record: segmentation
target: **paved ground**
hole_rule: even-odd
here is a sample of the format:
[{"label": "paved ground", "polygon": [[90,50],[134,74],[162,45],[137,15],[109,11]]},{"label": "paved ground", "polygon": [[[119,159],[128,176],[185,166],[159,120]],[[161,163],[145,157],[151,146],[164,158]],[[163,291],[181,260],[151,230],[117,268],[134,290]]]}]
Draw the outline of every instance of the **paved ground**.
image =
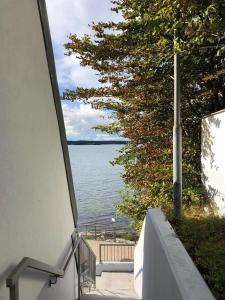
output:
[{"label": "paved ground", "polygon": [[114,300],[118,299],[129,300],[133,300],[138,299],[138,298],[135,293],[133,287],[133,273],[118,273],[104,272],[103,271],[102,276],[97,276],[96,279],[96,289],[93,289],[89,294],[83,295],[82,299],[85,300]]},{"label": "paved ground", "polygon": [[[109,260],[119,261],[134,257],[133,256],[133,249],[129,248],[122,248],[118,246],[115,246],[115,248],[113,247],[108,247],[104,249],[102,247],[102,255],[103,259],[108,260],[106,259],[108,256]],[[95,254],[98,262],[99,260],[99,245],[102,244],[113,244],[118,245],[118,243],[109,242],[94,240],[86,240]]]}]

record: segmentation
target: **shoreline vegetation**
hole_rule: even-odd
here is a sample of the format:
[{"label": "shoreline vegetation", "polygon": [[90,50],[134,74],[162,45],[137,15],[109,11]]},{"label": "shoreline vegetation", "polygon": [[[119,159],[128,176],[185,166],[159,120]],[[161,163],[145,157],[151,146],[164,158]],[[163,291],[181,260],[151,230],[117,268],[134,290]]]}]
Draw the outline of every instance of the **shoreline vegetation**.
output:
[{"label": "shoreline vegetation", "polygon": [[107,141],[96,141],[86,140],[82,140],[74,141],[68,140],[67,143],[69,145],[124,145],[128,143],[128,141],[117,141],[113,140]]}]

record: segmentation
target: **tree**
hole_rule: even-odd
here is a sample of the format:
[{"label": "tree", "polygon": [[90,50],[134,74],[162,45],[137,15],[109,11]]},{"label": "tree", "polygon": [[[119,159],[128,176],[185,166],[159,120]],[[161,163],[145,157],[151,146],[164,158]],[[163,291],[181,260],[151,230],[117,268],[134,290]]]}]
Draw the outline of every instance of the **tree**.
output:
[{"label": "tree", "polygon": [[[224,1],[216,0],[192,1],[182,0],[117,0],[112,2],[114,6],[113,11],[122,14],[123,20],[117,23],[109,22],[92,23],[93,36],[84,35],[81,39],[74,35],[70,35],[69,41],[65,46],[68,55],[75,54],[80,60],[82,66],[90,66],[99,73],[101,87],[88,89],[78,87],[74,91],[68,90],[64,93],[64,98],[74,101],[81,99],[92,104],[95,109],[110,109],[112,113],[112,123],[107,126],[99,126],[98,129],[112,133],[117,133],[129,139],[129,143],[124,147],[115,162],[124,166],[125,171],[123,177],[129,191],[123,194],[123,200],[119,206],[119,211],[131,217],[134,222],[142,220],[148,207],[160,206],[166,212],[170,211],[172,200],[172,141],[173,107],[173,59],[174,51],[179,52],[182,58],[181,62],[182,76],[182,111],[184,142],[183,158],[184,182],[184,205],[201,205],[205,199],[202,188],[200,170],[200,126],[202,116],[216,111],[225,108],[225,84],[224,80],[225,68],[225,40],[224,36],[225,26],[225,6]],[[174,41],[174,28],[179,29],[180,41]]]}]

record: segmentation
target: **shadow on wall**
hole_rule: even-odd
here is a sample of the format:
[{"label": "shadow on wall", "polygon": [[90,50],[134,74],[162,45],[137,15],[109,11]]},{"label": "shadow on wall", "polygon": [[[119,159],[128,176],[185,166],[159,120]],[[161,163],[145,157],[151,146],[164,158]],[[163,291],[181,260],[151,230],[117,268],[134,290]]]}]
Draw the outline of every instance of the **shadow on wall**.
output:
[{"label": "shadow on wall", "polygon": [[[37,282],[44,282],[48,280],[48,276],[45,274],[40,272],[28,270],[25,270],[22,275],[21,278],[22,279],[28,279],[32,281],[33,280]],[[6,290],[6,294],[9,294],[9,288],[6,287],[6,280],[11,273],[17,265],[16,264],[12,264],[1,274],[0,279],[0,287],[2,287],[4,286]],[[18,262],[19,264],[19,261]]]},{"label": "shadow on wall", "polygon": [[216,196],[220,196],[220,192],[216,188],[209,184],[209,179],[207,175],[206,174],[207,167],[205,162],[209,162],[210,168],[215,170],[216,172],[219,168],[219,167],[215,162],[216,153],[214,151],[214,145],[215,135],[213,135],[212,130],[213,127],[219,129],[221,125],[221,120],[217,117],[214,115],[207,117],[202,120],[201,135],[202,139],[201,144],[201,154],[202,160],[201,158],[202,176],[202,182],[205,188],[206,192],[210,199],[210,200],[214,200]]},{"label": "shadow on wall", "polygon": [[212,126],[217,127],[215,128],[220,128],[221,122],[217,117],[212,115],[202,120],[202,145],[201,152],[203,159],[206,159],[210,161],[210,164],[211,168],[215,168],[218,169],[218,166],[215,165],[215,154],[213,151],[213,141],[214,143],[215,136],[212,135]]}]

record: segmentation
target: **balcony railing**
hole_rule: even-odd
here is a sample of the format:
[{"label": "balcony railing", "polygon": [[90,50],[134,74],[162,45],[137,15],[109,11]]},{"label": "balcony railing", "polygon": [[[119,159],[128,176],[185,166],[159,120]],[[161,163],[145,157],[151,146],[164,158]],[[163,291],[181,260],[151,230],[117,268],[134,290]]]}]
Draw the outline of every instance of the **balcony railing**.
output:
[{"label": "balcony railing", "polygon": [[105,244],[100,244],[99,247],[99,263],[102,263],[103,261],[112,262],[110,261],[119,262],[132,262],[134,259],[134,249],[135,245],[133,244],[111,244],[107,243]]},{"label": "balcony railing", "polygon": [[81,237],[80,248],[80,252],[79,250],[80,256],[79,260],[80,262],[80,287],[87,286],[89,287],[93,285],[95,286],[96,280],[95,282],[96,274],[96,257],[94,253],[91,249],[90,247],[83,237]]}]

